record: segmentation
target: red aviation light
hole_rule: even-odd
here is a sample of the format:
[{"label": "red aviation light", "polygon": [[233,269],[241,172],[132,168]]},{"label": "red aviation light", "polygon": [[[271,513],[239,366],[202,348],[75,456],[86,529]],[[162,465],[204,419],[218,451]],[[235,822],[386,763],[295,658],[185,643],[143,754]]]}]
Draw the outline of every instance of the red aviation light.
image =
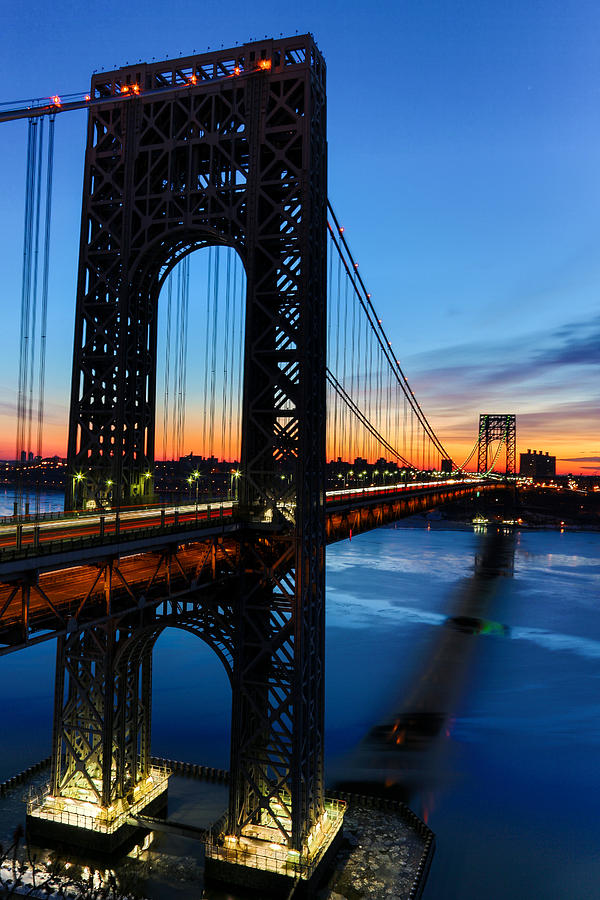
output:
[{"label": "red aviation light", "polygon": [[139,84],[135,83],[131,88],[134,94],[139,95],[140,91],[140,87]]},{"label": "red aviation light", "polygon": [[121,87],[120,92],[122,94],[127,94],[129,91],[129,86],[125,85]]},{"label": "red aviation light", "polygon": [[270,59],[261,59],[258,64],[259,68],[263,70],[270,70],[272,64]]},{"label": "red aviation light", "polygon": [[53,105],[57,106],[61,106],[61,100],[59,96],[55,95],[51,98]]},{"label": "red aviation light", "polygon": [[89,102],[91,98],[89,94],[86,94],[85,97],[86,102]]},{"label": "red aviation light", "polygon": [[196,74],[192,74],[191,79],[191,83],[195,85],[197,82],[197,78]]},{"label": "red aviation light", "polygon": [[241,74],[241,69],[239,65],[236,65],[234,68],[234,73],[236,76]]}]

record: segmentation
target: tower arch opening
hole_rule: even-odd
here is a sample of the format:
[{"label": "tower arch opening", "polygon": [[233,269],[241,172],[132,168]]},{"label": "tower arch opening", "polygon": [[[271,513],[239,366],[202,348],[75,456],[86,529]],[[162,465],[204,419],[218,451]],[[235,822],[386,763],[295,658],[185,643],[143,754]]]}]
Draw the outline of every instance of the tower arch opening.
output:
[{"label": "tower arch opening", "polygon": [[171,501],[196,502],[235,500],[240,476],[244,330],[245,326],[246,282],[245,269],[239,254],[230,246],[208,244],[179,255],[163,274],[157,309],[155,404],[154,488]]},{"label": "tower arch opening", "polygon": [[153,755],[222,768],[229,768],[231,724],[231,672],[224,667],[223,660],[205,640],[198,640],[199,635],[192,627],[165,627],[158,635],[153,643],[152,746]]}]

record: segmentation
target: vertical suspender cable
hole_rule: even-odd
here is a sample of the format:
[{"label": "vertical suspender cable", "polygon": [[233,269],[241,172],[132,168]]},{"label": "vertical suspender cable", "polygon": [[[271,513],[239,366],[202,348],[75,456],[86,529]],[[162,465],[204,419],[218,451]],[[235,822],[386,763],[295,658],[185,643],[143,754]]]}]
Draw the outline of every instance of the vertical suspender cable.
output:
[{"label": "vertical suspender cable", "polygon": [[188,253],[184,259],[182,265],[182,324],[181,347],[181,394],[180,417],[180,434],[179,438],[180,446],[180,455],[184,454],[186,411],[187,375],[188,337],[189,305],[190,267],[190,257]]},{"label": "vertical suspender cable", "polygon": [[[344,315],[343,338],[343,356],[344,354],[342,386],[348,391],[348,353],[349,345],[348,322],[348,279],[344,278]],[[349,447],[346,443],[345,438],[348,433],[344,420],[346,416],[346,410],[342,407],[342,414],[343,418],[341,422],[342,435],[344,436],[341,442],[341,453],[342,457],[349,461],[350,452]]]},{"label": "vertical suspender cable", "polygon": [[167,276],[167,299],[166,322],[165,362],[164,383],[163,431],[163,459],[167,460],[169,456],[174,457],[173,452],[169,453],[168,440],[170,406],[169,402],[170,382],[171,333],[172,311],[172,288],[173,286],[172,273]]},{"label": "vertical suspender cable", "polygon": [[214,257],[216,253],[216,249],[212,244],[209,248],[207,285],[206,289],[207,305],[207,319],[205,331],[205,349],[203,391],[202,391],[204,406],[202,420],[202,449],[201,454],[207,458],[209,455],[209,442],[208,429],[207,402],[209,390],[209,361],[210,335],[211,305],[213,297],[213,279]]},{"label": "vertical suspender cable", "polygon": [[[235,395],[236,399],[236,409],[237,433],[241,435],[242,398],[244,386],[243,382],[244,376],[245,328],[246,300],[246,294],[247,288],[244,267],[240,265],[241,273],[239,283],[239,308],[237,316],[237,327],[236,350],[237,354],[236,379],[237,390]],[[241,461],[241,447],[238,442],[238,461]]]},{"label": "vertical suspender cable", "polygon": [[[43,453],[44,408],[45,402],[45,376],[49,275],[50,243],[53,179],[55,115],[49,117],[48,134],[48,142],[46,172],[46,185],[43,257],[41,309],[39,365],[38,398],[37,440],[37,456],[41,458]],[[36,499],[36,512],[39,512],[39,490]]]},{"label": "vertical suspender cable", "polygon": [[225,460],[226,456],[225,444],[226,430],[226,409],[228,385],[228,365],[230,334],[230,311],[231,289],[231,251],[228,249],[226,264],[225,314],[224,335],[223,362],[223,383],[222,396],[220,456],[221,460]]},{"label": "vertical suspender cable", "polygon": [[220,269],[220,260],[218,252],[218,248],[215,247],[215,263],[214,294],[212,314],[211,335],[211,355],[210,388],[210,416],[209,421],[210,433],[209,437],[210,455],[211,457],[215,455],[215,403],[216,383],[218,308]]},{"label": "vertical suspender cable", "polygon": [[[342,271],[341,260],[338,256],[337,288],[336,295],[336,348],[335,369],[336,377],[340,379],[340,340],[343,340],[344,335],[340,333],[342,293]],[[341,433],[341,423],[339,420],[339,399],[337,391],[334,398],[334,459],[341,457],[342,449],[339,440],[339,436]]]},{"label": "vertical suspender cable", "polygon": [[187,374],[187,328],[189,301],[189,255],[186,255],[178,267],[177,290],[177,337],[178,341],[177,348],[177,395],[175,429],[176,458],[181,458],[184,454],[185,420],[186,384]]},{"label": "vertical suspender cable", "polygon": [[18,387],[17,402],[16,452],[15,457],[20,476],[17,480],[15,511],[21,512],[23,484],[22,479],[22,472],[19,468],[23,453],[26,459],[25,436],[25,414],[27,399],[27,385],[30,319],[31,279],[31,263],[34,187],[36,167],[37,135],[37,120],[31,119],[28,123],[28,134],[26,168],[23,255],[21,299]]},{"label": "vertical suspender cable", "polygon": [[40,229],[42,188],[42,169],[43,153],[44,119],[41,118],[38,135],[37,158],[35,177],[35,197],[33,231],[31,310],[31,330],[29,356],[28,390],[29,394],[27,408],[27,434],[26,443],[29,450],[33,446],[32,439],[32,428],[34,397],[34,377],[36,357],[36,341],[38,286]]},{"label": "vertical suspender cable", "polygon": [[[357,394],[359,401],[358,405],[365,410],[365,392],[366,382],[364,376],[364,368],[365,362],[363,358],[362,341],[362,316],[359,309],[358,324],[358,364],[357,379],[358,383]],[[357,455],[362,457],[365,452],[364,446],[357,447]],[[362,400],[361,397],[361,390],[362,392]]]},{"label": "vertical suspender cable", "polygon": [[172,421],[171,428],[171,436],[173,451],[173,455],[175,459],[179,458],[178,434],[180,397],[180,347],[181,325],[181,267],[178,265],[175,287],[175,334],[176,338],[175,357],[175,362],[173,380],[174,389]]},{"label": "vertical suspender cable", "polygon": [[[232,462],[233,458],[232,452],[233,448],[232,438],[233,426],[233,411],[234,395],[237,395],[237,373],[234,367],[236,356],[235,352],[237,343],[237,292],[238,274],[241,264],[237,252],[234,256],[233,274],[231,323],[232,334],[230,344],[229,370],[230,376],[230,388],[227,400],[228,406],[227,445],[227,452]],[[240,279],[243,283],[243,278],[240,274]]]},{"label": "vertical suspender cable", "polygon": [[[326,365],[330,367],[333,356],[332,349],[333,332],[332,327],[333,295],[333,250],[330,238],[327,242],[327,320],[326,343]],[[331,456],[330,452],[333,430],[332,394],[330,385],[326,382],[326,457]]]}]

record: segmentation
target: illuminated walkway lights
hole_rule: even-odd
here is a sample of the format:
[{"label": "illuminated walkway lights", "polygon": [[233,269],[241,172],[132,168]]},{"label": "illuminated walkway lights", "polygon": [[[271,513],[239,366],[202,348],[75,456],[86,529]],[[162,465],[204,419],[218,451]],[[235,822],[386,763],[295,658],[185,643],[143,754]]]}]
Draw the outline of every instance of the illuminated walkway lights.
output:
[{"label": "illuminated walkway lights", "polygon": [[[288,848],[281,832],[274,824],[248,825],[244,827],[240,836],[228,834],[221,838],[219,843],[210,839],[206,846],[206,855],[209,859],[305,880],[309,880],[334,840],[341,832],[346,805],[344,801],[326,799],[322,815],[313,826],[301,851]],[[266,821],[271,817],[266,816]]]},{"label": "illuminated walkway lights", "polygon": [[100,833],[111,834],[127,823],[130,816],[142,813],[145,808],[167,790],[170,772],[165,768],[152,767],[146,779],[138,783],[126,797],[116,801],[108,807],[102,807],[93,796],[89,783],[86,789],[76,790],[78,797],[51,796],[48,788],[40,795],[31,797],[27,804],[27,814],[30,818],[67,825]]}]

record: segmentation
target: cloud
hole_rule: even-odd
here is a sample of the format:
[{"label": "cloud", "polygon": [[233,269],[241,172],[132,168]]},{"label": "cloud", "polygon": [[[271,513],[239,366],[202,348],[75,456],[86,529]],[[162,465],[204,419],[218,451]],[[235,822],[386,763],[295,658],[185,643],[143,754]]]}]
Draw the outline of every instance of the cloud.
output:
[{"label": "cloud", "polygon": [[598,457],[570,457],[560,458],[560,462],[595,462],[600,463],[600,456]]},{"label": "cloud", "polygon": [[[568,425],[574,428],[583,423],[587,424],[597,440],[597,421],[599,404],[597,400],[574,400],[570,401],[552,402],[545,404],[545,408],[539,411],[519,413],[519,420],[533,428],[547,427],[553,419],[559,419],[564,427]],[[573,434],[573,439],[577,436]]]},{"label": "cloud", "polygon": [[535,354],[531,364],[544,367],[573,365],[577,366],[600,365],[600,316],[587,323],[570,324],[557,329],[551,337],[557,342],[556,346],[548,348]]},{"label": "cloud", "polygon": [[[572,370],[600,366],[600,315],[592,319],[576,323],[568,323],[551,331],[543,331],[507,341],[459,345],[426,353],[407,361],[405,368],[409,371],[413,369],[419,382],[425,390],[440,391],[440,385],[450,385],[451,397],[464,396],[464,387],[476,390],[492,387],[506,388],[514,384],[539,379],[545,376],[556,377],[558,370],[568,368]],[[440,359],[444,359],[444,364],[439,364]]]},{"label": "cloud", "polygon": [[595,415],[600,407],[600,380],[595,369],[600,367],[600,315],[590,319],[575,323],[571,322],[552,330],[542,331],[506,341],[457,345],[427,352],[405,360],[404,367],[418,397],[436,407],[436,415],[454,412],[461,407],[485,404],[488,409],[496,402],[503,402],[506,412],[529,409],[533,406],[548,408],[568,396],[577,403],[585,397],[597,397]]}]

